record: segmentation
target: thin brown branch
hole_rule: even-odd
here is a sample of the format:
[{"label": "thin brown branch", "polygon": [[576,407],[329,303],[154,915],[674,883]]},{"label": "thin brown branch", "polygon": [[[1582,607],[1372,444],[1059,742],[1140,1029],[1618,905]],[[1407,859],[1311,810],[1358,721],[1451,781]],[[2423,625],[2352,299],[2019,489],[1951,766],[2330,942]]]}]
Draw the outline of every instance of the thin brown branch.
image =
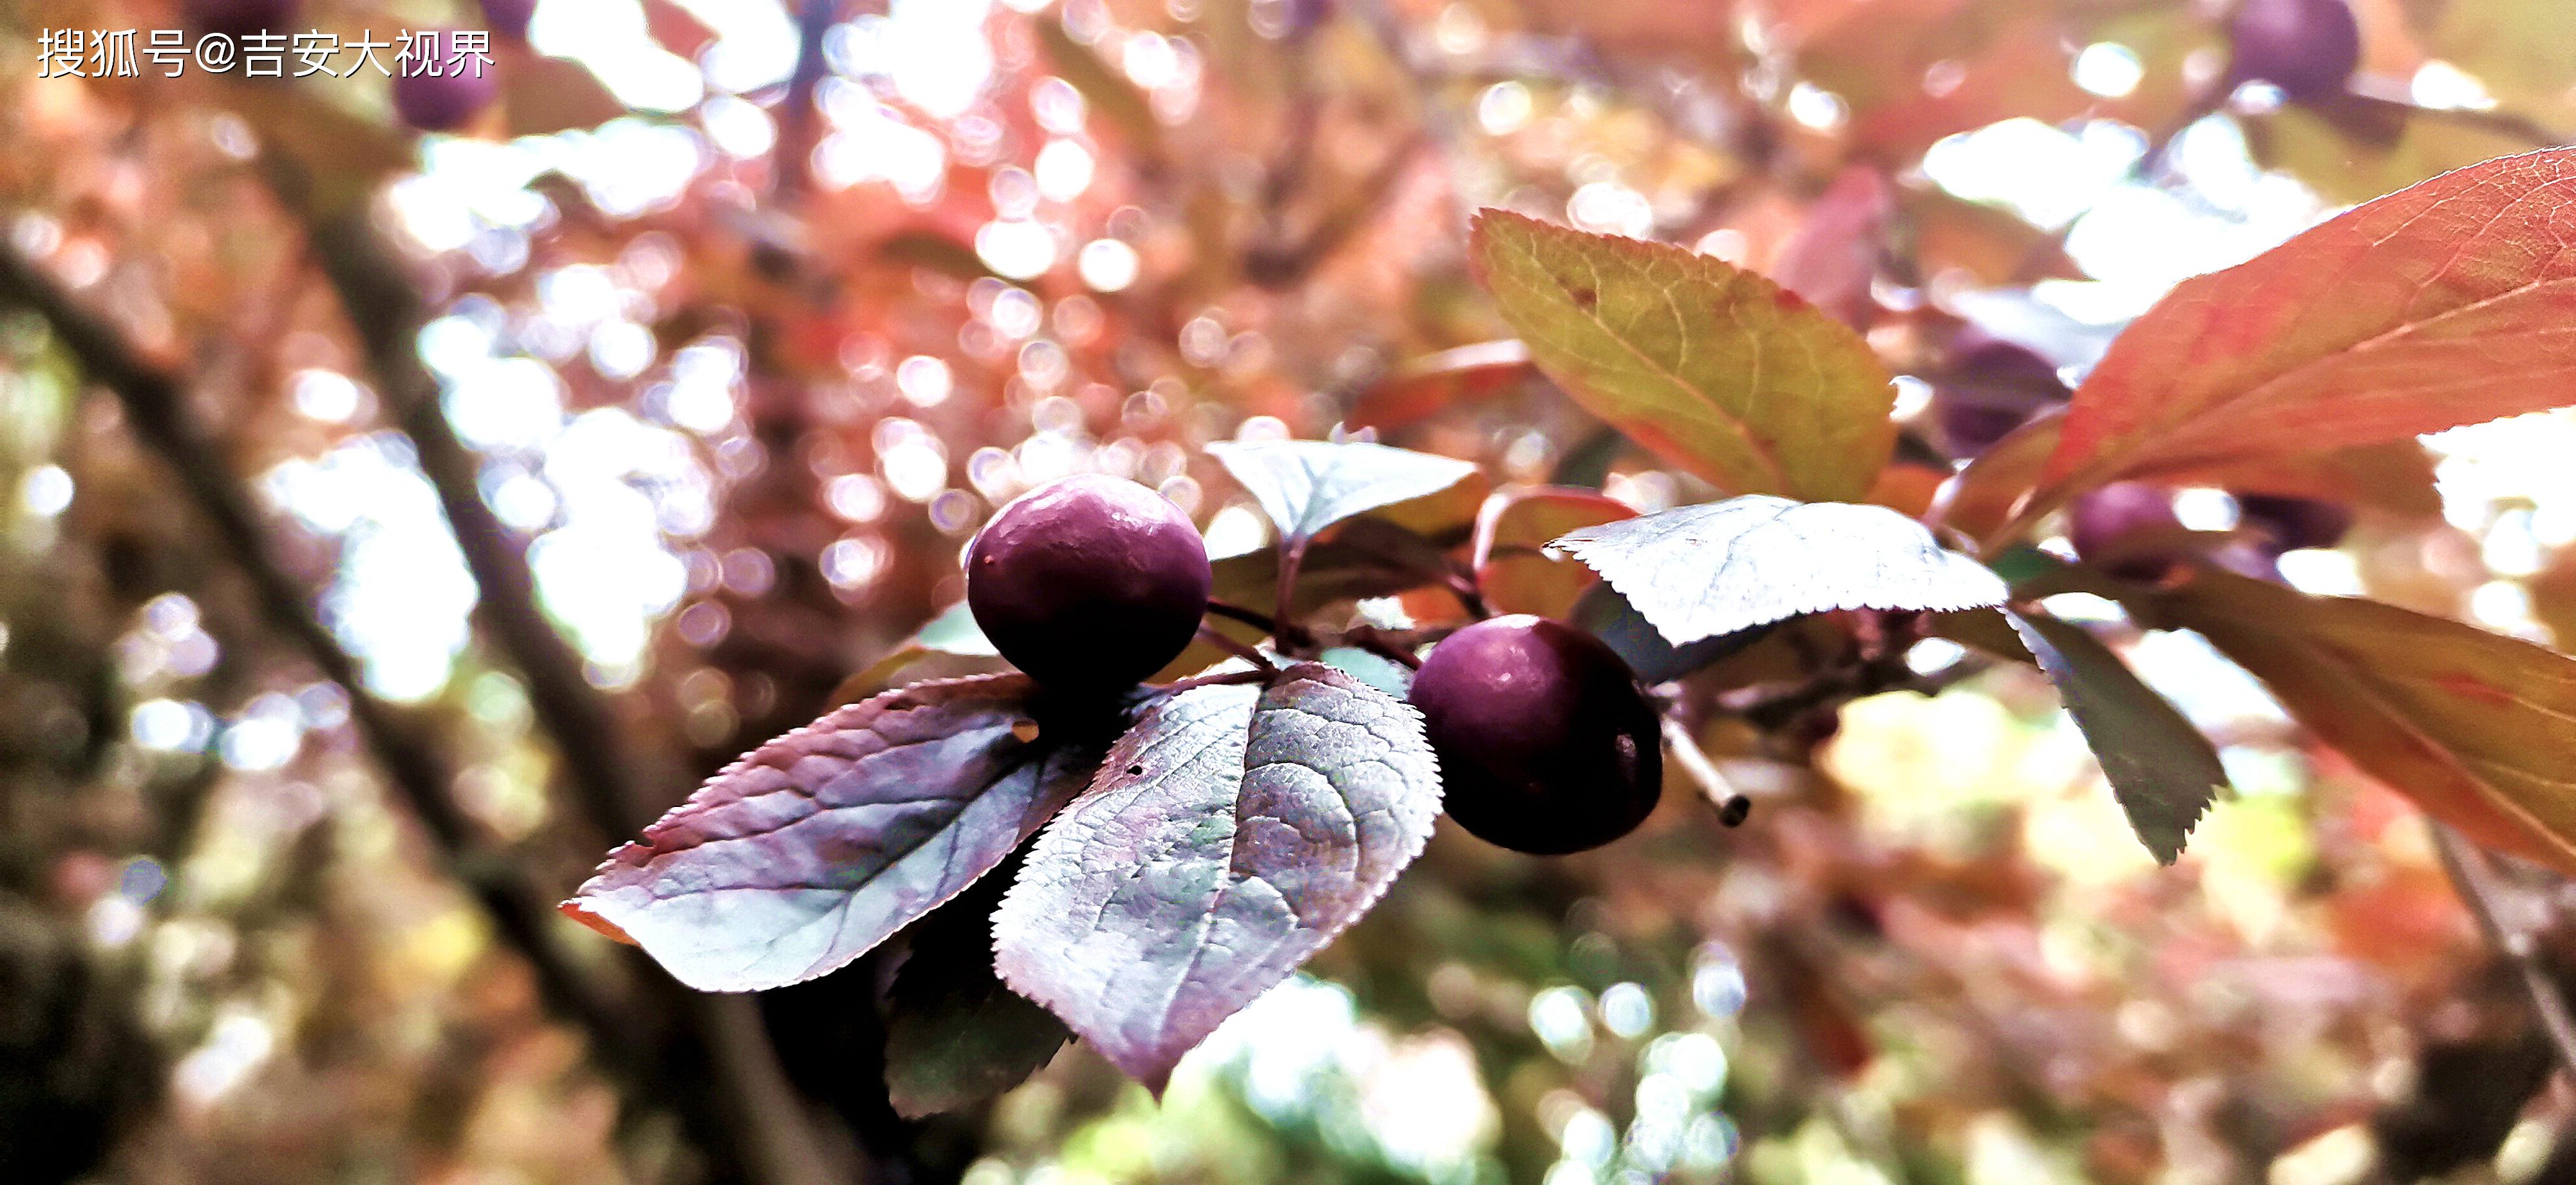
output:
[{"label": "thin brown branch", "polygon": [[2521,918],[2507,915],[2514,890],[2501,883],[2485,854],[2447,824],[2435,822],[2431,826],[2443,867],[2487,938],[2519,973],[2536,1015],[2557,1056],[2561,1069],[2576,1080],[2576,1016],[2539,954],[2532,931]]}]

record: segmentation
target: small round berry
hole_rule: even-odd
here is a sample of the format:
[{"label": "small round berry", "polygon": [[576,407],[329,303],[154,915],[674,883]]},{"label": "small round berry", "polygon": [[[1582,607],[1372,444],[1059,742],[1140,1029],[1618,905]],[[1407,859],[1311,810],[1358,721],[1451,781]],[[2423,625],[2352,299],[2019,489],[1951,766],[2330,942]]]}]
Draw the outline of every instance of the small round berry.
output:
[{"label": "small round berry", "polygon": [[966,560],[967,600],[974,618],[1002,655],[1037,680],[1054,688],[1109,689],[1133,685],[1177,657],[1194,638],[1211,592],[1212,571],[1202,538],[1185,515],[1164,498],[1138,483],[1100,475],[1075,475],[1033,489],[1002,508],[969,546]]},{"label": "small round berry", "polygon": [[422,131],[447,132],[463,127],[489,107],[498,96],[499,82],[497,72],[487,64],[478,69],[473,62],[450,63],[448,73],[399,75],[392,81],[392,97],[396,112],[405,124]]},{"label": "small round berry", "polygon": [[2054,363],[2026,347],[1971,326],[1961,331],[1949,344],[1947,363],[1934,382],[1933,408],[1943,447],[1954,457],[1974,457],[2048,407],[2066,402],[2069,393]]},{"label": "small round berry", "polygon": [[2341,93],[2358,64],[2361,49],[2358,22],[2347,0],[2243,0],[2229,22],[2233,52],[2231,76],[2237,82],[2260,80],[2274,85],[2292,100],[2314,99]]},{"label": "small round berry", "polygon": [[2102,567],[2105,572],[2122,579],[2151,583],[2162,579],[2184,554],[2173,547],[2183,533],[2169,489],[2138,482],[2115,482],[2077,497],[2069,510],[2071,541],[2078,556]]},{"label": "small round berry", "polygon": [[1427,736],[1441,762],[1446,812],[1471,834],[1502,847],[1534,854],[1563,854],[1600,846],[1631,832],[1649,815],[1660,796],[1662,764],[1658,715],[1622,660],[1603,642],[1567,624],[1527,615],[1510,615],[1472,624],[1437,644],[1417,672],[1408,699],[1425,717]]}]

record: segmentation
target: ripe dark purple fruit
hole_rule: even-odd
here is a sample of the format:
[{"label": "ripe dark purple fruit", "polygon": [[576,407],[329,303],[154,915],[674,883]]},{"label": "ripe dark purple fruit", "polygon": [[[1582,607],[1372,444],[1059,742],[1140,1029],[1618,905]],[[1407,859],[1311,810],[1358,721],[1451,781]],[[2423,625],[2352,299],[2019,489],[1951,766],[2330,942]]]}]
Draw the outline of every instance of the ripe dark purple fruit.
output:
[{"label": "ripe dark purple fruit", "polygon": [[1185,515],[1157,493],[1135,482],[1099,475],[1075,475],[1033,489],[1002,508],[970,545],[966,560],[967,600],[974,619],[1004,657],[1039,681],[1055,688],[1112,689],[1133,685],[1177,657],[1194,638],[1210,594],[1213,576],[1202,538]]},{"label": "ripe dark purple fruit", "polygon": [[2266,549],[2276,553],[2299,549],[2334,547],[2353,525],[2354,516],[2350,508],[2331,502],[2296,497],[2239,493],[2236,498],[2240,511],[2240,526],[2258,536]]},{"label": "ripe dark purple fruit", "polygon": [[1527,615],[1509,615],[1472,624],[1437,644],[1417,672],[1408,698],[1425,717],[1427,736],[1441,763],[1447,813],[1472,834],[1499,846],[1534,854],[1563,854],[1600,846],[1633,831],[1653,809],[1660,795],[1662,764],[1658,715],[1624,663],[1603,642],[1567,624]]},{"label": "ripe dark purple fruit", "polygon": [[498,73],[492,65],[482,65],[478,76],[475,62],[462,63],[462,69],[443,74],[399,75],[391,82],[394,108],[403,122],[417,130],[443,132],[463,127],[493,103],[499,92]]},{"label": "ripe dark purple fruit", "polygon": [[2238,82],[2261,80],[2272,84],[2293,100],[2314,99],[2342,92],[2358,64],[2361,46],[2357,20],[2347,0],[2244,0],[2229,23],[2233,54],[2231,77]]},{"label": "ripe dark purple fruit", "polygon": [[2171,547],[2184,533],[2174,509],[2170,490],[2139,482],[2116,482],[2077,497],[2069,510],[2071,541],[2079,557],[2096,564],[2117,578],[2145,582],[2156,582],[2171,570],[2172,562],[2184,554]]}]

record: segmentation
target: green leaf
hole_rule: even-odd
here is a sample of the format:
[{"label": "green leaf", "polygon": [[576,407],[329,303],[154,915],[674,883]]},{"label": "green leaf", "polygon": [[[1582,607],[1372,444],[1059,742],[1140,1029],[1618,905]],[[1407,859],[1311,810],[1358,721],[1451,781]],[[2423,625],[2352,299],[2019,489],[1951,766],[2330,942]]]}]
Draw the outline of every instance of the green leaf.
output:
[{"label": "green leaf", "polygon": [[886,1029],[886,1078],[889,1100],[907,1118],[962,1109],[1016,1086],[1045,1065],[1072,1036],[1047,1010],[1007,989],[993,970],[991,914],[1017,871],[1015,861],[1000,868],[905,931],[909,949],[891,984]]},{"label": "green leaf", "polygon": [[2176,862],[2190,833],[2228,778],[2210,742],[2174,707],[2146,685],[2113,652],[2082,628],[2042,614],[2005,613],[2008,618],[2048,678],[2058,687],[2065,706],[2097,758],[2136,834],[2162,865]]},{"label": "green leaf", "polygon": [[1922,524],[1884,506],[1801,502],[1764,495],[1750,495],[1719,503],[1691,506],[1579,529],[1551,543],[1596,570],[1672,643],[1683,644],[1804,614],[1839,609],[1959,610],[2001,604],[2007,592],[2001,579],[1971,557],[1944,549]]},{"label": "green leaf", "polygon": [[2152,605],[2164,623],[2194,629],[2266,684],[2299,722],[2366,772],[2413,799],[2422,808],[2488,846],[2576,872],[2576,696],[2576,661],[2540,647],[2459,623],[2357,598],[2319,597],[2218,571],[2205,571]]},{"label": "green leaf", "polygon": [[1206,448],[1260,504],[1284,539],[1306,539],[1340,520],[1442,491],[1477,473],[1474,463],[1372,443],[1308,441],[1279,441],[1262,443],[1216,442]]},{"label": "green leaf", "polygon": [[1680,248],[1575,231],[1500,210],[1485,210],[1476,220],[1471,251],[1478,274],[1540,368],[1590,411],[1667,460],[1737,494],[1768,493],[1810,500],[1859,500],[1891,455],[1893,391],[1886,373],[1859,334],[1762,276]]},{"label": "green leaf", "polygon": [[2305,232],[2247,263],[2184,282],[2126,329],[2075,393],[2046,469],[2038,509],[2108,480],[2199,470],[2226,463],[2374,444],[2576,402],[2576,323],[2569,316],[2576,280],[2576,253],[2563,249],[2576,204],[2576,150],[2558,149],[2477,164],[2371,202]]}]

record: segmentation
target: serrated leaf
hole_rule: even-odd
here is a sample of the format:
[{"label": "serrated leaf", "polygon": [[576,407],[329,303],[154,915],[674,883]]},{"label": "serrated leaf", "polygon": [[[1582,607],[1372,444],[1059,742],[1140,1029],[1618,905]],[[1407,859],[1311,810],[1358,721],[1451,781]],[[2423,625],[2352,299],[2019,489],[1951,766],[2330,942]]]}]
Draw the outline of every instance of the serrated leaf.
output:
[{"label": "serrated leaf", "polygon": [[908,930],[908,951],[890,987],[885,1056],[888,1097],[897,1112],[909,1118],[961,1109],[1014,1087],[1045,1066],[1073,1035],[1050,1012],[1003,985],[993,970],[992,915],[1015,868],[1005,864]]},{"label": "serrated leaf", "polygon": [[1577,599],[1566,620],[1603,640],[1630,668],[1640,681],[1650,686],[1679,679],[1737,653],[1768,632],[1766,626],[1731,634],[1705,638],[1680,646],[1673,645],[1609,584],[1597,581]]},{"label": "serrated leaf", "polygon": [[2024,615],[2006,611],[2005,615],[2047,677],[2059,688],[2064,705],[2094,753],[2135,833],[2161,864],[2171,865],[2180,857],[2190,833],[2228,778],[2211,743],[2170,703],[2144,684],[2117,655],[2081,627],[2041,614]]},{"label": "serrated leaf", "polygon": [[1596,570],[1672,643],[1682,644],[1808,613],[1858,608],[1946,611],[1997,605],[2007,597],[2004,582],[1971,557],[1944,549],[1923,525],[1883,506],[1836,503],[1802,503],[1760,494],[1589,527],[1568,534],[1552,543]]},{"label": "serrated leaf", "polygon": [[2242,460],[2373,444],[2569,403],[2568,378],[2576,373],[2576,255],[2562,246],[2576,222],[2576,150],[2556,149],[2472,165],[2363,205],[2239,266],[2185,281],[2125,330],[2076,392],[2046,472],[2044,504],[2106,481]]},{"label": "serrated leaf", "polygon": [[2576,698],[2576,661],[2531,644],[2458,623],[2359,598],[2319,597],[2218,571],[2199,571],[2185,586],[2153,602],[2162,622],[2193,629],[2265,683],[2299,722],[2362,769],[2489,847],[2576,872]]},{"label": "serrated leaf", "polygon": [[995,918],[997,969],[1008,984],[1046,1005],[1121,1069],[1159,1094],[1176,1063],[1229,1016],[1279,981],[1365,912],[1424,845],[1441,804],[1437,765],[1413,709],[1338,671],[1312,663],[1291,667],[1271,686],[1219,685],[1193,689],[1155,703],[1113,749],[1092,789],[1041,835]]},{"label": "serrated leaf", "polygon": [[1307,539],[1334,523],[1367,512],[1433,494],[1458,484],[1478,471],[1471,462],[1366,442],[1275,441],[1258,443],[1216,442],[1206,448],[1262,507],[1284,539]]},{"label": "serrated leaf", "polygon": [[814,978],[846,964],[992,869],[1078,792],[1098,761],[1099,749],[1040,731],[1032,715],[1033,684],[1023,676],[1005,675],[916,684],[835,711],[746,754],[608,858],[563,909],[576,919],[640,945],[681,982],[705,991],[759,991]]},{"label": "serrated leaf", "polygon": [[1818,501],[1861,498],[1891,454],[1893,391],[1886,373],[1859,334],[1762,276],[1680,248],[1576,231],[1499,210],[1485,210],[1476,219],[1471,255],[1480,277],[1541,368],[1585,408],[1667,460],[1738,494],[1767,493]]}]

